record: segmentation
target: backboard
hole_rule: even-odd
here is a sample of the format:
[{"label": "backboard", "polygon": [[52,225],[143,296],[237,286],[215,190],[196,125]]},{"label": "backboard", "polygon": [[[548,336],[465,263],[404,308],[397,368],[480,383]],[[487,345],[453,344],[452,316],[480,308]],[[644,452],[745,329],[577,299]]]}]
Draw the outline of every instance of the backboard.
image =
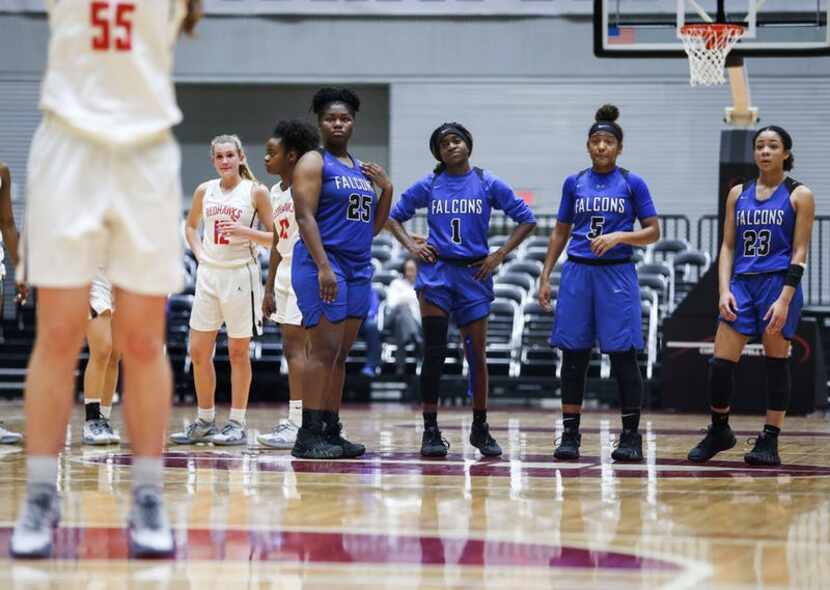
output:
[{"label": "backboard", "polygon": [[[599,57],[686,57],[677,34],[680,25],[718,20],[718,0],[594,0],[594,53]],[[741,23],[747,27],[746,33],[733,51],[740,56],[778,57],[830,55],[830,30],[827,25],[830,14],[830,0],[724,0],[726,22]]]}]

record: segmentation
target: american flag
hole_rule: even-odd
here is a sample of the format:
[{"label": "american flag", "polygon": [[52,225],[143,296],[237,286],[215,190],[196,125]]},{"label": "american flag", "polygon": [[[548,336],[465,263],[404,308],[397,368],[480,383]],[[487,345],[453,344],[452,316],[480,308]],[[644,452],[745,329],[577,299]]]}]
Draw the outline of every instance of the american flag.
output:
[{"label": "american flag", "polygon": [[635,29],[632,27],[625,27],[610,25],[608,29],[608,45],[629,45],[634,43],[635,39]]}]

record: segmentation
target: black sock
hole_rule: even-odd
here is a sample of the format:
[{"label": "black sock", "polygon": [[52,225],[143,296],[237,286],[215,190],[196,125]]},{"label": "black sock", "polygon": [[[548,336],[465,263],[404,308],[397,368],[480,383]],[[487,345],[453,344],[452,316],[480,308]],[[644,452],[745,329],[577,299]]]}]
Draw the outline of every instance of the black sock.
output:
[{"label": "black sock", "polygon": [[437,419],[437,412],[428,412],[424,411],[423,414],[424,425],[425,429],[428,428],[438,428]]},{"label": "black sock", "polygon": [[769,424],[765,424],[763,428],[763,432],[766,436],[777,437],[781,433],[781,429],[775,426]]},{"label": "black sock", "polygon": [[638,431],[641,413],[639,409],[625,409],[621,411],[621,416],[622,426],[624,431]]},{"label": "black sock", "polygon": [[579,413],[563,413],[563,418],[562,416],[564,430],[566,431],[579,432],[581,414]]},{"label": "black sock", "polygon": [[324,422],[327,427],[336,427],[339,423],[339,414],[337,411],[327,410],[323,410],[320,412],[322,421]]},{"label": "black sock", "polygon": [[473,424],[478,425],[483,424],[487,422],[487,410],[473,410]]},{"label": "black sock", "polygon": [[716,429],[725,429],[729,427],[729,412],[723,413],[712,411],[711,416],[712,426]]},{"label": "black sock", "polygon": [[322,426],[322,418],[323,410],[318,410],[306,409],[304,408],[302,412],[302,428],[313,430],[320,430]]},{"label": "black sock", "polygon": [[85,419],[88,421],[93,420],[97,420],[102,418],[100,411],[100,402],[85,403]]}]

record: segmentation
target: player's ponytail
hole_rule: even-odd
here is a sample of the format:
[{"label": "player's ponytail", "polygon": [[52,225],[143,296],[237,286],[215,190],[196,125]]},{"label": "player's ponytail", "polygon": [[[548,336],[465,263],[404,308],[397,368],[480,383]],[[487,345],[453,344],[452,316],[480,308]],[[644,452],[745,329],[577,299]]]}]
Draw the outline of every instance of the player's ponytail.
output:
[{"label": "player's ponytail", "polygon": [[196,25],[203,16],[203,6],[202,0],[187,0],[187,11],[181,26],[180,31],[190,36],[194,35]]},{"label": "player's ponytail", "polygon": [[215,153],[215,145],[230,143],[234,145],[240,157],[241,161],[239,167],[239,173],[242,178],[255,182],[258,182],[250,167],[248,166],[241,140],[236,134],[224,134],[216,137],[211,140],[211,158]]}]

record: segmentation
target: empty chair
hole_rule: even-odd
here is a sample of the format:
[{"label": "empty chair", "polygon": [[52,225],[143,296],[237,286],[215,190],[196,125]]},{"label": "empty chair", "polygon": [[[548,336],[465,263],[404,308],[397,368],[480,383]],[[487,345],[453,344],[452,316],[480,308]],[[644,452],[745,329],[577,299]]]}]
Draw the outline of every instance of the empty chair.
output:
[{"label": "empty chair", "polygon": [[538,302],[529,301],[522,307],[521,355],[520,359],[521,375],[526,376],[550,376],[555,375],[556,355],[549,343],[549,338],[554,324],[554,314],[544,309]]},{"label": "empty chair", "polygon": [[662,239],[650,246],[651,260],[658,262],[663,261],[669,261],[676,255],[689,249],[690,245],[687,241],[679,239]]},{"label": "empty chair", "polygon": [[505,272],[495,277],[495,284],[503,284],[514,285],[523,289],[526,295],[534,289],[534,281],[528,274],[519,273]]},{"label": "empty chair", "polygon": [[676,283],[695,283],[705,273],[709,266],[710,262],[710,257],[708,253],[703,252],[696,250],[687,250],[676,255],[672,261],[675,273],[675,277]]},{"label": "empty chair", "polygon": [[396,246],[396,239],[387,233],[381,233],[373,238],[372,244],[373,248],[375,246],[387,247],[391,250],[394,250]]},{"label": "empty chair", "polygon": [[528,247],[525,251],[522,257],[523,260],[535,260],[544,263],[545,259],[547,255],[547,247]]},{"label": "empty chair", "polygon": [[382,263],[387,262],[391,258],[392,254],[392,248],[387,246],[373,244],[371,250],[371,257],[378,259]]},{"label": "empty chair", "polygon": [[534,280],[537,280],[543,269],[543,264],[536,260],[517,260],[508,264],[503,267],[503,272],[520,273],[524,273],[530,275]]},{"label": "empty chair", "polygon": [[401,276],[398,272],[390,270],[383,270],[374,274],[373,281],[379,283],[380,283],[387,287],[395,279]]},{"label": "empty chair", "polygon": [[488,331],[486,352],[488,368],[491,374],[518,376],[519,370],[518,358],[519,358],[521,327],[520,306],[515,301],[504,299],[496,298],[491,305],[491,311],[488,322]]},{"label": "empty chair", "polygon": [[498,283],[494,285],[494,293],[495,297],[514,301],[519,305],[523,304],[528,294],[520,287],[510,284]]},{"label": "empty chair", "polygon": [[638,274],[653,275],[659,275],[665,278],[667,285],[666,299],[660,302],[667,305],[669,312],[674,308],[674,268],[668,264],[660,262],[654,262],[652,263],[645,263],[637,267]]},{"label": "empty chair", "polygon": [[638,273],[638,282],[641,288],[646,287],[652,290],[657,294],[659,307],[663,308],[666,306],[668,299],[668,283],[665,277],[659,274],[654,274]]},{"label": "empty chair", "polygon": [[536,248],[544,248],[546,251],[548,246],[549,241],[549,237],[545,236],[530,236],[524,243],[525,249]]}]

